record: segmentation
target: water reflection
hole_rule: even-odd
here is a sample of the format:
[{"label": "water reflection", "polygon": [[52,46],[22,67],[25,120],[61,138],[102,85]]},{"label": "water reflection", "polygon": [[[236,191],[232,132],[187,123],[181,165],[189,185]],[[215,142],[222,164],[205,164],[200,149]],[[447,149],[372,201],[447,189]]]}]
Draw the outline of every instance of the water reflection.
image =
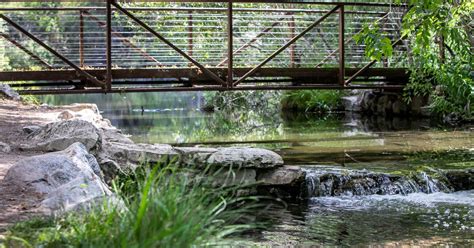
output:
[{"label": "water reflection", "polygon": [[362,160],[374,154],[394,155],[413,151],[457,149],[468,149],[473,147],[473,135],[469,128],[459,130],[447,129],[425,119],[410,119],[375,117],[363,117],[349,114],[325,116],[324,117],[304,114],[280,113],[279,109],[243,109],[232,111],[221,111],[214,113],[206,113],[198,110],[203,106],[204,93],[147,93],[149,94],[62,96],[49,97],[42,100],[54,104],[64,104],[76,102],[92,102],[97,104],[106,118],[110,119],[113,124],[128,134],[137,142],[150,143],[197,144],[224,145],[231,143],[262,146],[280,150],[283,155],[296,163],[323,162],[320,158],[307,156],[311,154],[321,154],[325,157],[333,157],[337,160]]},{"label": "water reflection", "polygon": [[[130,134],[136,142],[153,143],[173,143],[184,145],[230,145],[257,146],[270,148],[282,154],[287,164],[302,164],[306,166],[329,165],[334,168],[369,169],[373,171],[385,171],[416,170],[420,165],[411,160],[406,160],[408,155],[417,152],[435,152],[440,158],[457,150],[468,151],[474,147],[472,127],[449,129],[428,120],[374,117],[364,117],[348,114],[326,116],[322,117],[304,114],[281,114],[278,109],[247,109],[209,113],[199,111],[203,104],[204,95],[200,93],[151,93],[145,94],[68,96],[47,97],[42,100],[52,104],[67,104],[77,102],[97,103],[104,116],[125,133]],[[279,213],[280,220],[271,229],[260,234],[257,244],[286,246],[303,245],[357,246],[378,245],[396,246],[409,245],[431,246],[441,244],[472,245],[474,228],[474,191],[450,194],[438,193],[428,195],[419,193],[402,196],[376,196],[326,197],[312,198],[308,204],[299,204]],[[466,156],[454,156],[451,162],[442,161],[442,166],[449,168],[472,168],[473,154]],[[426,160],[420,159],[417,163],[435,165],[436,159],[430,158]]]}]

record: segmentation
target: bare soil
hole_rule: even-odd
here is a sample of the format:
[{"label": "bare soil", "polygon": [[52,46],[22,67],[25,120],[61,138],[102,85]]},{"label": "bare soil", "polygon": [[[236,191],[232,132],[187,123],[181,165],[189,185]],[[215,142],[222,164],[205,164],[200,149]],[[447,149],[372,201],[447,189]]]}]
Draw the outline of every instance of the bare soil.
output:
[{"label": "bare soil", "polygon": [[41,153],[27,152],[21,151],[19,148],[20,144],[25,144],[27,135],[23,130],[23,127],[31,125],[43,125],[56,120],[58,115],[62,110],[58,108],[51,108],[25,104],[18,102],[2,99],[0,99],[0,142],[6,143],[11,147],[11,151],[7,153],[0,150],[0,233],[4,232],[9,225],[13,224],[39,214],[38,207],[38,203],[42,200],[42,195],[32,194],[30,190],[16,186],[14,183],[5,181],[4,178],[7,172],[17,161],[30,156],[38,155]]}]

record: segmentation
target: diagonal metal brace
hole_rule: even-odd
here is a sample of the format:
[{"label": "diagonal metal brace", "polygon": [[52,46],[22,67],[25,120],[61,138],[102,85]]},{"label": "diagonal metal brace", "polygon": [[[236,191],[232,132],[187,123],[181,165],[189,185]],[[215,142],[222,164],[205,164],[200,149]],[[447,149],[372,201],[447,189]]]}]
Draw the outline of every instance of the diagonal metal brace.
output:
[{"label": "diagonal metal brace", "polygon": [[8,23],[16,29],[22,33],[27,36],[41,46],[70,66],[80,75],[81,75],[90,80],[93,85],[100,87],[104,87],[105,83],[99,80],[90,74],[84,71],[72,62],[66,58],[58,52],[43,42],[38,38],[29,32],[9,18],[2,14],[0,14],[0,18],[7,22]]},{"label": "diagonal metal brace", "polygon": [[236,86],[247,78],[255,73],[262,67],[282,52],[287,48],[297,41],[307,33],[317,26],[332,14],[337,11],[340,7],[339,5],[334,8],[321,17],[315,22],[308,27],[303,31],[288,42],[272,54],[262,62],[254,68],[241,77],[241,78],[234,83],[234,86]]},{"label": "diagonal metal brace", "polygon": [[49,63],[42,59],[36,54],[31,51],[15,40],[7,34],[3,33],[0,32],[0,37],[2,37],[6,40],[12,44],[16,47],[24,52],[37,61],[44,66],[49,69],[52,69],[52,67]]},{"label": "diagonal metal brace", "polygon": [[[256,42],[258,39],[270,31],[277,26],[281,24],[279,23],[285,19],[286,18],[280,18],[269,27],[268,27],[263,30],[253,38],[237,49],[233,52],[233,54],[234,56],[246,49],[246,48],[251,47],[252,43]],[[216,66],[217,67],[221,66],[227,62],[229,58],[227,56],[226,58],[219,62]]]},{"label": "diagonal metal brace", "polygon": [[170,47],[188,60],[196,66],[204,73],[206,74],[219,83],[223,86],[227,86],[226,82],[214,73],[195,60],[182,50],[177,47],[172,43],[162,36],[152,28],[117,3],[115,2],[110,3],[121,12],[127,16],[138,24],[149,32],[155,36]]},{"label": "diagonal metal brace", "polygon": [[[335,54],[339,52],[339,48],[337,48],[330,53],[320,62],[314,67],[319,68],[330,58],[333,57],[335,57]],[[349,43],[353,41],[355,36],[363,32],[363,29],[361,29],[349,39],[344,43],[344,45],[348,45]],[[377,23],[383,20],[388,17],[389,13],[386,13],[379,19],[374,22]]]},{"label": "diagonal metal brace", "polygon": [[[362,74],[366,71],[377,62],[378,62],[377,60],[373,60],[370,62],[358,71],[348,79],[345,81],[345,85],[349,85],[353,80]],[[391,43],[392,47],[394,47],[398,45],[402,42],[405,37],[406,36],[401,36],[400,38],[393,42]]]}]

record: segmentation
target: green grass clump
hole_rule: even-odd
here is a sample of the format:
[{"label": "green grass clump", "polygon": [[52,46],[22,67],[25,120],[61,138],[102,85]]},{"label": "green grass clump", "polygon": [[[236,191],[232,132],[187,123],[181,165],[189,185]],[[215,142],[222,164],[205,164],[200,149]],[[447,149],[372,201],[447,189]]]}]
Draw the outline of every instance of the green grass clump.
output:
[{"label": "green grass clump", "polygon": [[191,174],[170,166],[161,167],[156,166],[152,168],[144,169],[129,177],[115,182],[114,186],[119,196],[125,201],[125,206],[113,207],[108,203],[88,211],[76,212],[52,218],[38,219],[18,224],[9,229],[5,237],[5,244],[9,247],[183,247],[223,245],[228,235],[238,233],[256,226],[243,224],[242,220],[258,207],[256,202],[248,203],[257,199],[249,197],[243,198],[236,195],[236,187],[212,187],[210,176],[188,176]]},{"label": "green grass clump", "polygon": [[342,109],[342,98],[344,95],[344,91],[330,90],[300,90],[298,91],[294,91],[286,92],[283,96],[281,101],[282,109],[287,110],[295,110],[309,112],[319,112],[324,113],[336,110]]}]

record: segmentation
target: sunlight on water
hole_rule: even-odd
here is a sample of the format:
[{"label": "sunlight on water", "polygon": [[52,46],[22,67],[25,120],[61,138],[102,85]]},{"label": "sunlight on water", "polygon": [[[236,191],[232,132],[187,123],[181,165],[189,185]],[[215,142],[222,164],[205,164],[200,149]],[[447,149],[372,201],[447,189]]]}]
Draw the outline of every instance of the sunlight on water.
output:
[{"label": "sunlight on water", "polygon": [[[275,213],[277,220],[269,229],[247,239],[253,245],[276,246],[388,246],[392,247],[407,246],[429,246],[448,245],[474,247],[474,190],[449,193],[450,189],[444,188],[441,181],[425,173],[427,164],[431,168],[465,169],[474,167],[474,129],[468,126],[456,129],[441,127],[427,120],[375,117],[362,117],[350,114],[326,116],[322,117],[304,114],[290,115],[263,110],[259,112],[253,111],[203,113],[199,110],[203,105],[203,93],[151,93],[147,94],[69,96],[44,98],[46,102],[54,104],[66,104],[76,102],[96,102],[104,117],[110,119],[112,124],[128,134],[137,142],[150,143],[177,143],[181,145],[204,144],[210,146],[257,146],[271,149],[281,154],[286,163],[304,166],[312,195],[320,195]],[[321,188],[319,176],[325,173],[333,173],[332,178],[355,183],[347,190],[336,189],[328,180]],[[393,173],[397,175],[418,175],[415,179],[400,180],[394,183],[379,183],[389,178],[383,173]],[[429,152],[424,156],[412,156],[423,152]],[[367,185],[360,180],[367,180]]]}]

